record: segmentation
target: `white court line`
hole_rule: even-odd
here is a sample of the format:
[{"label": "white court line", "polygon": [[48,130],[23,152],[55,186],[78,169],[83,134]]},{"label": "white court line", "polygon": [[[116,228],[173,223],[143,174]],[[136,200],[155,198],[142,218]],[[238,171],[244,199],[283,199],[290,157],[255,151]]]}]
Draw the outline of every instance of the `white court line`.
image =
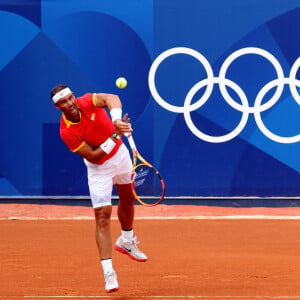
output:
[{"label": "white court line", "polygon": [[55,295],[49,296],[45,295],[43,296],[26,295],[22,296],[0,296],[0,298],[7,299],[19,298],[30,299],[93,299],[91,298],[98,299],[124,299],[128,300],[133,299],[161,299],[165,300],[172,299],[232,299],[236,300],[241,299],[245,300],[250,299],[300,299],[300,296],[282,296],[284,295],[272,296],[267,295],[261,296],[256,295],[250,296],[236,296],[238,295],[232,296],[226,295],[220,296],[222,295],[209,296],[205,295],[185,296],[153,296],[149,295],[147,296],[143,295],[139,296],[118,296],[110,295],[78,296],[73,295],[71,296],[63,295],[65,296]]},{"label": "white court line", "polygon": [[[266,296],[268,295],[262,296],[231,296],[227,295],[223,296],[207,296],[203,295],[193,296],[142,296],[89,296],[31,296],[27,295],[29,296],[9,296],[12,298],[17,297],[22,298],[30,298],[32,299],[37,298],[50,299],[54,298],[59,298],[76,299],[81,298],[88,299],[86,298],[116,299],[123,299],[125,298],[129,300],[130,299],[300,299],[300,296]],[[0,296],[0,298],[4,298],[6,296]]]},{"label": "white court line", "polygon": [[[261,215],[227,215],[223,216],[170,216],[166,217],[162,216],[144,217],[135,217],[135,220],[239,220],[243,219],[258,220],[300,220],[300,216],[283,216]],[[94,216],[86,216],[64,217],[25,217],[10,216],[12,217],[0,218],[0,220],[94,220]],[[118,217],[112,217],[111,220],[118,220]]]}]

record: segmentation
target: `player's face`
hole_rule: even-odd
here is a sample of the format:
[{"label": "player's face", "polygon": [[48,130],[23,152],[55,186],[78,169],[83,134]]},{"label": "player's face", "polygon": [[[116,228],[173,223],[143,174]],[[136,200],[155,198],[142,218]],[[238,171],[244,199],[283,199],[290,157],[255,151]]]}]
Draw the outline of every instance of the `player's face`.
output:
[{"label": "player's face", "polygon": [[77,116],[79,114],[79,110],[75,100],[75,97],[73,93],[71,93],[60,99],[56,104],[57,107],[62,110],[63,113],[68,117],[68,116],[73,117]]}]

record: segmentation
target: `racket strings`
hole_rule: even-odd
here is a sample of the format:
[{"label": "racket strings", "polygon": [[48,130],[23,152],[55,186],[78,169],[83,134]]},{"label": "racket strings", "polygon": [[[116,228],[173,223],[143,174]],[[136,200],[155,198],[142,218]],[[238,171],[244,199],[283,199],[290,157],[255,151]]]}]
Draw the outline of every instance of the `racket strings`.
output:
[{"label": "racket strings", "polygon": [[157,170],[145,164],[139,164],[134,170],[132,181],[132,183],[136,196],[136,198],[140,203],[145,204],[153,205],[161,201],[164,194],[164,184]]}]

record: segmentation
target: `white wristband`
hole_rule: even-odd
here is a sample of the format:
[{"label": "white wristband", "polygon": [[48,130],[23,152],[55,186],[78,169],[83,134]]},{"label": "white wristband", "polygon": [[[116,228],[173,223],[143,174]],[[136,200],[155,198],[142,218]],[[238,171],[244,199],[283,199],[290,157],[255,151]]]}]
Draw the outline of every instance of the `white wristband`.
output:
[{"label": "white wristband", "polygon": [[116,121],[114,120],[120,119],[121,121],[122,117],[122,109],[120,108],[112,108],[110,111],[111,118],[113,123]]},{"label": "white wristband", "polygon": [[113,149],[116,144],[111,138],[108,138],[105,142],[100,145],[100,148],[107,154],[109,154]]}]

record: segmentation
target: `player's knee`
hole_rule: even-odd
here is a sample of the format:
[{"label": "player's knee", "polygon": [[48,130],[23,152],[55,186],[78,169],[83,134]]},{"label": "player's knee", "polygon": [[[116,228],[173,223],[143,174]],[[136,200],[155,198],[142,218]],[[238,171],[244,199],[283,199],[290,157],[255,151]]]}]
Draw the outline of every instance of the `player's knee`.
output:
[{"label": "player's knee", "polygon": [[120,205],[128,206],[129,205],[133,205],[135,200],[135,198],[131,188],[130,185],[126,186],[124,185],[122,189],[119,186],[118,190],[119,198]]},{"label": "player's knee", "polygon": [[125,209],[123,210],[132,209],[133,206],[134,208],[134,203],[135,199],[127,198],[128,199],[123,199],[121,200],[120,198],[118,205],[119,209]]},{"label": "player's knee", "polygon": [[102,207],[95,209],[95,219],[97,227],[104,229],[110,225],[111,211],[111,207],[110,207],[104,206],[106,207]]}]

